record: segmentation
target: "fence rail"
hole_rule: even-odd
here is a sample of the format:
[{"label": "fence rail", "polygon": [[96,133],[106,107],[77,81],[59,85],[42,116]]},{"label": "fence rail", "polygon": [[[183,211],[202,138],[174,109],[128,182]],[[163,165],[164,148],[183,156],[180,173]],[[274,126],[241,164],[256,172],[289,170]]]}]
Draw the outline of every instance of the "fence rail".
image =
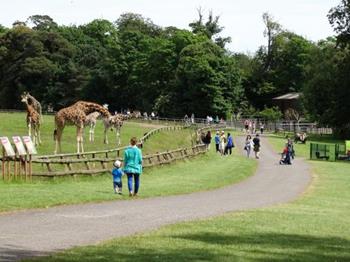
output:
[{"label": "fence rail", "polygon": [[[110,170],[109,165],[117,159],[123,162],[123,158],[96,158],[92,159],[61,159],[37,159],[33,160],[33,163],[47,165],[47,171],[38,172],[33,170],[32,176],[36,176],[53,177],[58,176],[81,175],[92,175],[111,171]],[[184,159],[196,156],[196,155],[205,153],[207,151],[207,147],[202,144],[187,148],[182,148],[170,151],[163,152],[155,154],[147,155],[143,156],[143,167],[147,168],[160,165],[168,164],[177,160]],[[65,166],[65,170],[53,170],[52,164],[59,164]],[[100,165],[99,167],[96,167],[96,163]],[[79,164],[76,168],[74,167]]]},{"label": "fence rail", "polygon": [[[116,157],[120,156],[122,151],[126,149],[129,146],[123,146],[125,147],[120,147],[113,149],[104,150],[96,151],[92,151],[81,153],[69,153],[65,154],[47,155],[42,155],[33,157],[33,160],[42,159],[55,159],[76,158],[78,159],[83,158],[95,158],[102,155],[106,158],[108,158],[112,155]],[[179,130],[185,128],[182,126],[164,126],[166,127],[162,127],[155,129],[154,129],[148,132],[142,137],[139,140],[139,145],[144,143],[152,136],[162,131],[172,131]]]},{"label": "fence rail", "polygon": [[[162,124],[169,125],[177,125],[188,126],[194,124],[199,125],[218,124],[222,124],[232,128],[244,129],[244,120],[249,119],[255,121],[257,125],[256,126],[257,130],[259,127],[259,122],[264,123],[264,129],[268,131],[296,132],[305,132],[311,134],[332,134],[333,132],[332,128],[326,127],[320,127],[317,123],[298,121],[290,121],[286,120],[276,121],[268,121],[259,116],[241,116],[232,119],[217,123],[213,122],[209,123],[206,118],[194,118],[193,120],[190,118],[179,118],[153,117],[142,117],[135,121],[145,121]],[[0,109],[0,112],[9,113],[16,113],[21,112],[25,113],[26,111],[22,110],[8,109]],[[51,115],[55,114],[55,112],[49,112],[45,111],[44,114]]]},{"label": "fence rail", "polygon": [[[99,151],[87,152],[78,154],[74,153],[69,154],[47,155],[36,156],[30,159],[31,176],[54,177],[57,176],[82,175],[93,175],[110,171],[110,166],[116,159],[123,161],[120,154],[128,147],[119,147],[121,148]],[[183,159],[195,156],[206,152],[207,150],[206,146],[202,144],[198,144],[189,148],[181,148],[174,150],[153,154],[145,155],[143,158],[143,167],[147,168],[149,167],[166,164],[170,163],[179,159]],[[185,128],[184,126],[167,126],[155,129],[154,129],[146,133],[138,142],[142,144],[155,134],[164,131],[173,131]],[[18,157],[6,157],[6,159],[0,159],[16,163],[26,163],[27,159],[20,158]]]}]

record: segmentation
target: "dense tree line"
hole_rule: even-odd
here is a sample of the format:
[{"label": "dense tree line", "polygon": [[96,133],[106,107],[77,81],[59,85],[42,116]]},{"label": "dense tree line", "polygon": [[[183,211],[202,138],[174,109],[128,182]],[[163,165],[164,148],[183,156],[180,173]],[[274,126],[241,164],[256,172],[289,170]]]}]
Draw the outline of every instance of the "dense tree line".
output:
[{"label": "dense tree line", "polygon": [[339,5],[330,10],[328,18],[338,35],[315,43],[285,29],[268,13],[263,14],[263,22],[265,26],[266,45],[261,47],[252,55],[227,51],[225,46],[231,39],[220,35],[223,29],[219,24],[219,17],[210,12],[208,17],[204,18],[202,11],[198,10],[199,18],[189,24],[190,30],[168,27],[164,28],[154,24],[151,20],[134,13],[123,14],[114,22],[98,19],[84,25],[61,26],[56,23],[49,16],[41,15],[30,16],[25,22],[16,21],[11,29],[0,26],[0,108],[24,108],[19,101],[20,94],[24,91],[29,91],[43,103],[44,108],[50,105],[56,110],[80,99],[109,104],[112,110],[119,110],[123,108],[138,109],[142,111],[157,111],[160,115],[171,116],[182,116],[193,113],[200,117],[208,115],[228,116],[234,113],[253,114],[259,111],[274,113],[272,98],[288,92],[301,92],[303,96],[304,114],[307,118],[335,128],[344,134],[350,129],[349,116],[349,75],[350,64],[349,49],[350,15],[349,0],[342,0]]},{"label": "dense tree line", "polygon": [[195,111],[198,116],[204,116],[209,113],[223,116],[239,106],[244,94],[238,67],[234,57],[223,48],[228,38],[215,37],[222,29],[218,24],[218,18],[210,14],[206,23],[201,16],[199,20],[191,25],[194,32],[173,27],[161,28],[140,15],[128,13],[120,16],[115,23],[105,20],[95,20],[85,25],[77,26],[59,26],[50,17],[37,15],[29,17],[25,23],[17,21],[11,29],[0,27],[0,96],[1,108],[22,108],[18,98],[23,91],[29,91],[46,106],[50,105],[57,109],[72,103],[76,100],[81,99],[110,104],[112,109],[119,110],[123,108],[139,109],[143,111],[156,111],[163,115],[171,116],[188,114]]}]

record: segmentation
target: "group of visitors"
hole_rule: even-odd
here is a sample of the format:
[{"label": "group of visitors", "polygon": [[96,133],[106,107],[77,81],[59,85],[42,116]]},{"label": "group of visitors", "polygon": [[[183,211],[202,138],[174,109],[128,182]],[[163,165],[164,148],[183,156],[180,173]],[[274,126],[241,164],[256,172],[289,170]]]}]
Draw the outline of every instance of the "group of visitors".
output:
[{"label": "group of visitors", "polygon": [[215,139],[214,137],[216,148],[216,152],[218,152],[222,155],[225,155],[232,154],[232,148],[236,147],[235,146],[233,140],[233,138],[229,132],[226,137],[225,132],[226,131],[221,131],[221,134],[218,130],[216,133]]},{"label": "group of visitors", "polygon": [[[246,134],[255,134],[257,131],[257,126],[255,121],[253,120],[246,119],[244,122],[244,130]],[[265,127],[263,122],[260,122],[259,125],[260,133],[262,134],[264,133],[264,129]]]},{"label": "group of visitors", "polygon": [[291,160],[294,159],[295,153],[293,143],[293,142],[287,135],[287,140],[284,147],[282,152],[281,155],[281,159],[279,163],[281,164],[285,164],[290,165],[292,164]]},{"label": "group of visitors", "polygon": [[[122,178],[123,174],[127,174],[129,196],[137,196],[140,185],[140,176],[142,172],[142,154],[137,144],[137,140],[134,136],[130,141],[130,145],[124,152],[124,156],[123,169],[121,161],[117,160],[114,163],[114,167],[112,171],[113,179],[113,186],[115,194],[122,194]],[[217,131],[214,139],[217,152],[224,156],[233,154],[231,149],[235,147],[232,135],[229,133],[225,134],[223,130],[221,132]],[[256,159],[259,159],[261,145],[259,132],[257,133],[253,139],[249,132],[245,140],[244,149],[248,158],[250,157],[252,151],[253,151]],[[281,155],[280,164],[291,164],[291,160],[294,159],[293,140],[287,137],[287,141]],[[212,138],[211,131],[207,131],[207,133],[201,133],[201,139],[204,144],[206,144],[209,150]],[[254,122],[247,123],[245,127],[246,131],[249,131],[251,126],[254,132]],[[260,132],[262,135],[264,126],[262,124]]]},{"label": "group of visitors", "polygon": [[[129,196],[137,196],[139,190],[140,182],[140,176],[142,172],[142,155],[141,151],[137,146],[137,140],[134,136],[130,141],[130,145],[124,152],[124,166],[122,170],[121,165],[122,165],[121,161],[117,160],[114,163],[114,167],[112,171],[113,179],[113,186],[115,194],[122,194],[122,177],[124,173],[127,175],[128,182]],[[134,181],[134,186],[133,184]]]},{"label": "group of visitors", "polygon": [[251,136],[252,135],[247,135],[245,142],[244,151],[245,149],[248,158],[249,158],[252,150],[254,151],[255,157],[257,159],[259,159],[260,155],[260,147],[261,147],[259,134],[256,134],[256,135],[253,140]]},{"label": "group of visitors", "polygon": [[187,124],[194,124],[195,122],[195,117],[193,113],[192,112],[190,119],[187,114],[184,116],[184,122]]}]

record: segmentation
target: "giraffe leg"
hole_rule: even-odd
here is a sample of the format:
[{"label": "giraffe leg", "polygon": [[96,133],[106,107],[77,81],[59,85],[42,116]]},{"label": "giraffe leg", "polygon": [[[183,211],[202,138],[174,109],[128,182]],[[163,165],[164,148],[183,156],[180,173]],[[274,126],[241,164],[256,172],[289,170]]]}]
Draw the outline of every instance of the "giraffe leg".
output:
[{"label": "giraffe leg", "polygon": [[93,127],[90,127],[89,134],[89,141],[92,142],[93,140],[93,136],[92,131],[93,133],[92,128]]},{"label": "giraffe leg", "polygon": [[89,140],[90,142],[94,142],[94,134],[95,124],[93,123],[91,123],[89,133]]},{"label": "giraffe leg", "polygon": [[121,144],[120,134],[120,130],[118,129],[116,129],[117,143],[118,146],[122,145]]},{"label": "giraffe leg", "polygon": [[83,126],[80,131],[80,139],[81,153],[84,153],[83,138],[83,133],[84,131]]},{"label": "giraffe leg", "polygon": [[83,130],[84,132],[83,126],[79,126],[81,127],[77,127],[77,153],[82,153],[84,152],[83,143]]},{"label": "giraffe leg", "polygon": [[77,152],[79,155],[80,151],[80,139],[79,135],[80,129],[78,126],[76,132],[77,147]]},{"label": "giraffe leg", "polygon": [[41,138],[40,126],[37,128],[38,140],[39,145],[42,143]]},{"label": "giraffe leg", "polygon": [[61,140],[63,129],[59,128],[57,128],[54,133],[55,141],[55,149],[54,154],[60,153],[62,152],[61,147]]},{"label": "giraffe leg", "polygon": [[104,132],[104,144],[108,144],[108,135],[107,134],[108,128],[105,127]]},{"label": "giraffe leg", "polygon": [[38,133],[38,127],[36,126],[35,125],[33,129],[34,137],[34,145],[37,146],[38,146],[39,142],[40,144]]},{"label": "giraffe leg", "polygon": [[28,124],[28,136],[32,137],[31,136],[31,121],[29,121]]}]

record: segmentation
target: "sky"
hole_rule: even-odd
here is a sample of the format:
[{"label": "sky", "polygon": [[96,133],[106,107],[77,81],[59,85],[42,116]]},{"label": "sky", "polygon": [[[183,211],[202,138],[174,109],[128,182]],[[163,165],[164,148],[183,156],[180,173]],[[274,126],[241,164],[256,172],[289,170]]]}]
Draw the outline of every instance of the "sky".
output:
[{"label": "sky", "polygon": [[267,39],[263,37],[264,26],[261,15],[265,12],[270,13],[283,28],[303,36],[312,41],[318,41],[334,34],[326,16],[330,8],[339,4],[341,0],[213,0],[10,0],[1,0],[0,24],[10,28],[15,20],[24,21],[30,16],[38,14],[51,16],[56,23],[67,25],[74,24],[78,25],[87,23],[95,19],[106,19],[115,22],[121,14],[128,12],[138,13],[152,20],[155,24],[163,27],[174,26],[184,29],[189,29],[188,24],[198,18],[197,8],[201,8],[204,12],[206,18],[209,11],[212,10],[214,15],[220,15],[219,25],[226,27],[220,34],[225,37],[230,35],[232,42],[226,47],[234,52],[254,53],[262,45],[266,45]]}]

